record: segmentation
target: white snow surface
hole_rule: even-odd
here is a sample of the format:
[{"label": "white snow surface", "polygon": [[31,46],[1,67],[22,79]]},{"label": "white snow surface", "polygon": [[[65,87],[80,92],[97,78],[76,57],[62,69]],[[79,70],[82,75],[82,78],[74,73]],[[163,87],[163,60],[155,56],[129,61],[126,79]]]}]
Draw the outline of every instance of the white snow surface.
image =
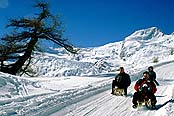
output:
[{"label": "white snow surface", "polygon": [[[160,30],[155,27],[144,29],[134,32],[131,36],[126,37],[124,41],[117,42],[98,47],[90,48],[81,48],[78,55],[72,55],[68,53],[61,48],[54,49],[54,52],[48,53],[41,53],[37,52],[33,55],[34,59],[32,62],[35,73],[35,77],[22,76],[22,77],[6,74],[0,72],[0,116],[49,116],[47,115],[56,116],[174,116],[174,57],[173,52],[174,46],[174,34],[168,35],[163,34]],[[161,84],[157,88],[157,92],[155,93],[157,100],[157,109],[155,110],[140,109],[136,110],[132,109],[132,97],[135,91],[133,87],[136,81],[140,78],[142,78],[142,72],[146,70],[149,65],[155,66],[154,69],[157,74],[157,81]],[[132,83],[128,89],[128,96],[117,96],[111,95],[111,84],[114,77],[118,72],[117,70],[119,66],[124,66],[127,73],[130,74]],[[158,58],[158,63],[153,62],[154,58]]]}]

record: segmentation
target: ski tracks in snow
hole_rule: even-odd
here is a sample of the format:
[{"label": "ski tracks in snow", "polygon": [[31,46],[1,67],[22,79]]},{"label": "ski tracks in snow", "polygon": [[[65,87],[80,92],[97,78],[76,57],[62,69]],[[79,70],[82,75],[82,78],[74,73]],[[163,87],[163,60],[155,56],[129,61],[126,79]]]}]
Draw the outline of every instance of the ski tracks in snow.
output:
[{"label": "ski tracks in snow", "polygon": [[[155,94],[157,99],[157,110],[138,110],[136,111],[132,109],[132,96],[134,92],[133,88],[135,80],[128,89],[128,97],[123,96],[119,96],[111,95],[111,85],[112,79],[105,80],[84,86],[81,88],[77,88],[64,91],[52,91],[52,93],[48,93],[18,98],[5,101],[0,101],[0,115],[5,116],[13,115],[16,116],[20,115],[31,116],[49,116],[47,115],[56,116],[170,116],[174,115],[174,83],[165,79],[163,74],[159,74],[163,76],[159,80],[160,86],[157,86],[157,93]],[[172,80],[171,76],[168,80]],[[163,71],[159,69],[160,73]]]},{"label": "ski tracks in snow", "polygon": [[[150,110],[143,108],[140,110],[133,110],[132,105],[132,96],[134,92],[133,87],[133,83],[132,86],[129,88],[129,92],[127,97],[123,96],[119,96],[111,95],[109,90],[106,91],[86,99],[82,101],[68,106],[64,109],[60,110],[60,111],[53,114],[50,116],[169,116],[172,114],[173,110],[173,105],[169,105],[173,103],[173,100],[171,100],[172,95],[173,97],[173,93],[172,90],[173,86],[170,86],[162,85],[158,87],[158,92],[156,93],[157,101],[158,101],[156,105],[157,105],[157,110]],[[168,93],[172,93],[172,94],[170,94]]]},{"label": "ski tracks in snow", "polygon": [[[166,75],[167,77],[165,70],[161,69],[163,70],[158,70],[160,73],[160,71],[164,73],[159,79],[160,86],[157,86],[157,92],[155,93],[157,100],[157,105],[156,103],[157,109],[155,110],[142,109],[140,110],[133,110],[132,105],[132,96],[135,91],[133,89],[135,82],[132,82],[131,86],[128,88],[128,92],[129,92],[127,97],[121,96],[115,96],[110,94],[111,90],[112,89],[103,92],[99,94],[97,94],[77,103],[72,104],[61,110],[57,112],[52,114],[51,116],[174,116],[174,84],[172,79],[174,78],[174,77],[169,77],[171,81],[166,80]],[[171,76],[172,76],[171,72],[170,71]],[[173,65],[173,63],[170,64]]]},{"label": "ski tracks in snow", "polygon": [[76,103],[85,99],[95,94],[97,94],[107,90],[110,89],[110,79],[102,81],[99,81],[99,83],[95,83],[84,86],[80,88],[73,89],[62,91],[55,91],[43,94],[34,95],[30,96],[22,97],[15,99],[15,98],[10,100],[2,101],[0,101],[0,115],[5,116],[9,116],[13,115],[16,116],[20,115],[31,116],[38,116],[42,115],[43,116],[47,116],[53,113],[65,108],[70,105]]}]

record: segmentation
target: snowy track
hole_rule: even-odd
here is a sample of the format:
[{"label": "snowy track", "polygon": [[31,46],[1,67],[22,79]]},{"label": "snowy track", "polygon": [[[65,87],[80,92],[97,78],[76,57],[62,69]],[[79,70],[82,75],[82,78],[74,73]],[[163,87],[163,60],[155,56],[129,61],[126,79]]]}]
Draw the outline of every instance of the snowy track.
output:
[{"label": "snowy track", "polygon": [[[51,86],[50,88],[48,87],[40,88],[41,90],[44,89],[50,90],[48,93],[40,94],[33,95],[24,97],[20,97],[16,99],[12,99],[4,100],[0,101],[0,115],[8,116],[9,115],[26,115],[31,116],[38,115],[36,116],[44,115],[46,116],[51,114],[62,109],[71,104],[76,103],[91,96],[95,94],[100,93],[108,89],[110,89],[110,83],[111,79],[98,79],[93,82],[92,83],[91,77],[87,79],[85,76],[82,80],[86,80],[90,79],[91,80],[86,82],[85,81],[86,85],[80,86],[82,83],[82,81],[79,85],[75,85],[78,87],[68,88],[64,89],[66,90],[58,90],[62,87],[57,87],[57,91],[51,89]],[[61,84],[63,81],[64,80],[73,82],[74,78],[75,79],[77,83],[77,79],[79,79],[80,82],[80,78],[75,78],[73,77],[72,79],[68,78],[62,79],[56,79],[58,80],[57,85]],[[44,80],[40,80],[40,81],[45,83],[46,82],[49,86],[49,83],[53,84],[52,81]]]},{"label": "snowy track", "polygon": [[[156,69],[158,74],[161,75],[159,83],[160,83],[160,86],[156,86],[158,90],[156,94],[157,102],[157,110],[146,110],[148,109],[140,110],[135,110],[131,108],[132,104],[132,96],[134,92],[133,88],[134,82],[132,84],[129,88],[128,91],[129,92],[127,97],[121,96],[115,96],[110,94],[111,90],[108,90],[102,93],[96,95],[77,103],[71,105],[56,113],[52,114],[52,116],[64,116],[62,115],[69,116],[174,116],[174,76],[173,78],[174,73],[170,69],[174,66],[172,62],[171,64],[163,65]],[[168,76],[168,79],[165,77]],[[167,75],[166,71],[168,71]]]},{"label": "snowy track", "polygon": [[73,104],[62,110],[54,114],[51,115],[54,116],[161,116],[159,115],[163,116],[166,115],[166,108],[168,108],[169,104],[172,104],[173,102],[171,99],[171,95],[165,93],[169,92],[170,91],[164,92],[166,89],[170,90],[171,86],[167,87],[160,86],[159,89],[161,89],[161,91],[157,92],[157,99],[158,101],[157,106],[157,110],[152,110],[154,111],[148,110],[142,110],[138,111],[131,108],[132,104],[132,96],[133,90],[131,90],[127,97],[121,96],[115,96],[110,94],[110,90],[104,92],[97,95],[93,96],[78,103]]},{"label": "snowy track", "polygon": [[[47,115],[56,116],[174,116],[174,76],[173,78],[174,72],[170,70],[174,68],[174,63],[169,63],[171,64],[166,64],[155,68],[158,75],[157,79],[161,86],[157,86],[157,93],[155,94],[157,99],[157,110],[134,110],[131,108],[132,104],[132,97],[134,92],[133,88],[135,80],[128,89],[128,97],[120,96],[115,96],[110,94],[111,90],[111,83],[113,79],[109,77],[112,76],[108,74],[107,78],[105,74],[105,79],[101,74],[101,78],[97,77],[81,77],[63,78],[49,79],[45,78],[45,79],[42,78],[30,79],[34,81],[31,85],[37,87],[37,88],[29,88],[26,84],[24,92],[27,92],[26,96],[22,96],[17,98],[8,99],[4,100],[0,100],[0,115],[5,116],[17,116],[21,115],[30,116],[49,116]],[[31,96],[31,91],[36,91],[37,89],[37,95],[36,92]],[[20,82],[18,79],[18,83]],[[69,84],[69,86],[66,85]],[[30,89],[35,89],[31,90]]]}]

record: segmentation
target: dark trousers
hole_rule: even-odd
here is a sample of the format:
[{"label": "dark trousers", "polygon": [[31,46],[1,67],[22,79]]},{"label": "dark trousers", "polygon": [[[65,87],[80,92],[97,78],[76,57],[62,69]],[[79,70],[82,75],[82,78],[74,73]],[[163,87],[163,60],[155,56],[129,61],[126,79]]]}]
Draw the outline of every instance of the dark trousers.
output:
[{"label": "dark trousers", "polygon": [[113,80],[112,85],[112,94],[113,92],[113,88],[117,87],[121,89],[124,89],[124,95],[127,95],[127,88],[129,87],[120,87],[120,85],[115,81],[117,80]]},{"label": "dark trousers", "polygon": [[151,104],[154,105],[155,105],[157,101],[155,95],[153,93],[149,92],[145,94],[140,92],[135,92],[133,96],[133,101],[132,99],[133,104],[137,105],[138,104],[137,101],[139,101],[143,102],[144,100],[145,98],[146,100],[146,96],[148,99],[151,99]]}]

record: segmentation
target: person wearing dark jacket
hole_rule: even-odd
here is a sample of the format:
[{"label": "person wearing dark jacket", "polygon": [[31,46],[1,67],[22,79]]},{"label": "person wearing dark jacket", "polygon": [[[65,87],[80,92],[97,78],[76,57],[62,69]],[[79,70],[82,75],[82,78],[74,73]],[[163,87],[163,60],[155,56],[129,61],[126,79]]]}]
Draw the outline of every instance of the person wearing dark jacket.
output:
[{"label": "person wearing dark jacket", "polygon": [[134,87],[134,88],[136,91],[133,96],[133,101],[132,99],[133,105],[133,106],[131,107],[136,108],[138,104],[138,101],[145,101],[143,100],[147,98],[150,99],[151,101],[152,108],[155,108],[155,105],[157,101],[155,95],[153,94],[155,94],[157,90],[156,86],[153,81],[150,81],[149,78],[149,72],[145,71],[143,74],[143,79],[139,79],[136,83]]},{"label": "person wearing dark jacket", "polygon": [[159,84],[156,80],[156,73],[154,71],[152,66],[151,66],[149,67],[148,68],[149,76],[150,78],[149,79],[154,82],[158,87],[159,85]]},{"label": "person wearing dark jacket", "polygon": [[126,73],[124,72],[124,68],[122,67],[119,68],[120,73],[115,76],[115,80],[113,80],[112,85],[112,93],[111,94],[115,93],[114,92],[114,90],[115,86],[116,86],[121,89],[124,89],[124,95],[127,95],[127,88],[130,86],[131,82],[130,76]]}]

